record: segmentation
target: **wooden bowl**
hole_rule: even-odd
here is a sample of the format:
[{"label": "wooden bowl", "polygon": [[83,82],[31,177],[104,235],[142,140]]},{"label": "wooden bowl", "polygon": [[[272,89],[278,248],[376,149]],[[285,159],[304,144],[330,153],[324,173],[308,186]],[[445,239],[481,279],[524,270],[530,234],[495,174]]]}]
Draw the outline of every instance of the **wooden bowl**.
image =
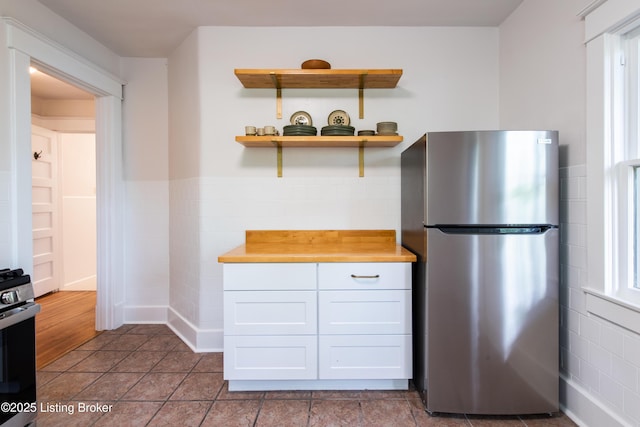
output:
[{"label": "wooden bowl", "polygon": [[301,68],[304,69],[330,69],[331,67],[330,63],[326,61],[319,59],[312,59],[305,61],[301,64]]}]

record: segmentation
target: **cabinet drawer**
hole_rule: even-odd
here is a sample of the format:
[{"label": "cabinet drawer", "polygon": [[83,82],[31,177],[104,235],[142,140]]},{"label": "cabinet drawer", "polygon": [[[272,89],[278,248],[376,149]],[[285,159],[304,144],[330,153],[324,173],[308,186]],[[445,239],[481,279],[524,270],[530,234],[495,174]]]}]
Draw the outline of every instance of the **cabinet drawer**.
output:
[{"label": "cabinet drawer", "polygon": [[227,263],[223,265],[224,283],[224,290],[309,290],[316,289],[316,280],[317,264],[313,263],[260,263],[234,264]]},{"label": "cabinet drawer", "polygon": [[317,379],[317,340],[316,336],[224,336],[224,380],[284,380]]},{"label": "cabinet drawer", "polygon": [[410,335],[365,335],[361,336],[345,335],[319,336],[319,379],[407,379],[412,377],[412,347]]},{"label": "cabinet drawer", "polygon": [[324,291],[319,291],[319,334],[411,334],[411,290],[341,291]]},{"label": "cabinet drawer", "polygon": [[411,289],[411,263],[320,263],[318,269],[319,289]]},{"label": "cabinet drawer", "polygon": [[276,335],[299,334],[317,334],[317,298],[316,291],[224,291],[224,335]]}]

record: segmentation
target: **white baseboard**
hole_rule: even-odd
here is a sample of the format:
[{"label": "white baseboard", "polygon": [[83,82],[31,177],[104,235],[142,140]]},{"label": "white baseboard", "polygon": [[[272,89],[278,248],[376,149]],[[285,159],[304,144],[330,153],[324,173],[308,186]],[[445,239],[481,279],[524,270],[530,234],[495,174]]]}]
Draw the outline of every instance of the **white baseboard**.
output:
[{"label": "white baseboard", "polygon": [[165,324],[188,346],[195,352],[223,352],[223,329],[211,329],[207,330],[198,328],[170,307],[166,306],[127,306],[124,311],[124,323],[129,324]]},{"label": "white baseboard", "polygon": [[582,427],[598,427],[602,426],[613,427],[632,427],[632,424],[623,419],[591,394],[576,382],[562,375],[560,376],[560,399],[562,411],[577,424]]},{"label": "white baseboard", "polygon": [[223,329],[212,329],[206,330],[198,328],[170,307],[168,309],[168,326],[195,352],[223,352]]},{"label": "white baseboard", "polygon": [[72,282],[63,284],[60,290],[63,291],[97,291],[97,276],[93,275],[94,276],[89,276]]}]

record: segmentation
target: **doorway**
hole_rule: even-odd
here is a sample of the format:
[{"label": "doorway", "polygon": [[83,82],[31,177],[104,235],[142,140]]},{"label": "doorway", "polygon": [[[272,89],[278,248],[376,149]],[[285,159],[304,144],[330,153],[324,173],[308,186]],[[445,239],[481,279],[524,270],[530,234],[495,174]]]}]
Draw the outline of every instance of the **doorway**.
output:
[{"label": "doorway", "polygon": [[36,317],[37,367],[41,368],[97,335],[95,324],[97,279],[96,270],[96,158],[95,135],[95,104],[93,95],[38,70],[32,66],[30,70],[32,118],[32,193],[33,261],[32,279],[36,300],[41,306],[41,313]]},{"label": "doorway", "polygon": [[33,269],[32,276],[36,297],[58,290],[96,291],[96,173],[95,126],[95,104],[93,95],[47,74],[32,66],[30,70],[31,82],[32,140],[32,212],[33,234]]},{"label": "doorway", "polygon": [[9,192],[9,203],[5,206],[0,205],[0,213],[8,216],[11,230],[6,239],[0,243],[0,248],[10,255],[12,265],[24,266],[26,272],[32,273],[33,261],[33,236],[31,212],[31,114],[29,65],[35,65],[42,71],[66,82],[70,82],[95,96],[97,213],[97,273],[96,330],[115,329],[124,323],[124,254],[123,241],[124,219],[123,215],[124,193],[122,146],[122,81],[57,43],[9,18],[1,17],[0,27],[5,33],[6,49],[0,55],[7,63],[9,72],[7,76],[11,96],[6,97],[6,110],[9,114],[0,118],[8,130],[6,144],[11,155],[9,172],[11,180]]}]

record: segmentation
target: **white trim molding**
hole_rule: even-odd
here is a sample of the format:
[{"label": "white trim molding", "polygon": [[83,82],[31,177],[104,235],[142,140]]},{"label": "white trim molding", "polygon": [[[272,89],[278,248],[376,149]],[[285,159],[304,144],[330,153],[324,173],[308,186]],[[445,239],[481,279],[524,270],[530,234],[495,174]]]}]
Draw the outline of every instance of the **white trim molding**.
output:
[{"label": "white trim molding", "polygon": [[603,319],[618,325],[637,334],[640,334],[640,313],[636,307],[622,300],[610,296],[602,292],[589,288],[585,288],[584,291],[586,295],[586,307],[587,311]]},{"label": "white trim molding", "polygon": [[565,403],[560,408],[570,419],[580,426],[591,426],[595,427],[599,426],[616,427],[634,427],[630,424],[622,419],[588,391],[575,381],[561,374],[560,381],[560,400]]},{"label": "white trim molding", "polygon": [[588,42],[607,32],[618,31],[630,22],[636,19],[640,16],[640,6],[637,1],[623,0],[596,0],[584,10],[585,14],[580,16],[585,17],[585,42]]},{"label": "white trim molding", "polygon": [[[7,44],[9,48],[16,49],[30,56],[33,63],[42,71],[60,78],[95,95],[102,96],[110,95],[122,99],[123,95],[122,87],[124,83],[118,77],[114,76],[61,45],[14,19],[9,17],[1,17],[7,27]],[[73,70],[69,70],[69,64],[73,64]]]},{"label": "white trim molding", "polygon": [[13,265],[22,267],[31,274],[33,268],[33,255],[31,201],[31,91],[29,73],[29,65],[35,62],[44,72],[80,87],[96,96],[97,195],[97,225],[98,239],[96,330],[114,329],[122,325],[124,316],[123,239],[123,196],[124,192],[122,154],[122,84],[120,80],[64,47],[11,18],[0,18],[0,29],[3,33],[0,40],[4,42],[0,56],[7,58],[8,82],[3,82],[10,90],[9,99],[4,101],[10,113],[8,118],[0,116],[0,124],[4,123],[8,129],[8,144],[11,161],[8,172],[11,176],[10,217],[12,231],[10,247]]},{"label": "white trim molding", "polygon": [[592,0],[590,3],[583,7],[583,9],[578,12],[577,16],[584,18],[608,0]]},{"label": "white trim molding", "polygon": [[209,329],[207,330],[198,328],[171,307],[168,307],[168,318],[167,325],[195,352],[223,352],[224,343],[224,334],[222,329]]}]

